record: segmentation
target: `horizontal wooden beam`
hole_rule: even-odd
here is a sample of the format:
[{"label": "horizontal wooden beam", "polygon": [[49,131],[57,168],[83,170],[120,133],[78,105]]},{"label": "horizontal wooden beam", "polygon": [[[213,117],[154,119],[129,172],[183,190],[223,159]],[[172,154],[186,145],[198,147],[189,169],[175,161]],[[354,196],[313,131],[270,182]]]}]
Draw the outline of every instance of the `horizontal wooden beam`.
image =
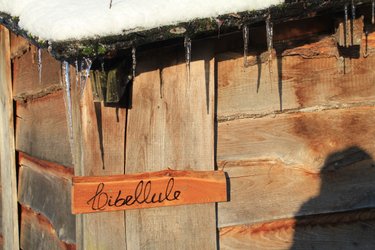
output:
[{"label": "horizontal wooden beam", "polygon": [[86,177],[73,177],[72,200],[72,210],[74,214],[122,210],[144,208],[190,204],[227,201],[227,189],[225,172],[219,171],[179,171],[170,169],[156,172],[126,175]]}]

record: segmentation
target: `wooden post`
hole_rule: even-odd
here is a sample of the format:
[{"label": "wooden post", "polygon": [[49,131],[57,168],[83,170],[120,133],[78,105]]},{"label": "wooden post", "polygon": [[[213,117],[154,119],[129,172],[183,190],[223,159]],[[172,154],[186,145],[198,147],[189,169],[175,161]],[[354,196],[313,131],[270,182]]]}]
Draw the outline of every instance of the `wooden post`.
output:
[{"label": "wooden post", "polygon": [[9,31],[4,27],[0,25],[0,118],[0,153],[1,157],[0,161],[1,171],[2,197],[2,225],[4,241],[4,249],[19,249],[18,217],[17,204],[16,173],[15,153],[14,132],[14,125],[12,91],[10,56],[10,48]]}]

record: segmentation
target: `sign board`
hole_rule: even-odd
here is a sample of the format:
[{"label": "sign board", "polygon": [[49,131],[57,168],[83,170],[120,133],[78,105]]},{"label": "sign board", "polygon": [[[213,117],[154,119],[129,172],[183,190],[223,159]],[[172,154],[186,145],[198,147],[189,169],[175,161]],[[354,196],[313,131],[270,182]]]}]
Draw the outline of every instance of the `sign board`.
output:
[{"label": "sign board", "polygon": [[72,211],[74,214],[124,210],[190,204],[227,201],[227,190],[226,177],[224,171],[187,171],[165,170],[164,171],[127,175],[84,177],[73,177],[72,196]]}]

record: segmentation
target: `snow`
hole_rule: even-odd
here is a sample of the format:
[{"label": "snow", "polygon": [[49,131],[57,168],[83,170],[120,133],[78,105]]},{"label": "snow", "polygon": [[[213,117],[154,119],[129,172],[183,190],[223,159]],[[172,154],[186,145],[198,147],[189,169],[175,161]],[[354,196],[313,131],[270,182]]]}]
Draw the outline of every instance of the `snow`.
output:
[{"label": "snow", "polygon": [[129,32],[134,31],[144,30],[191,20],[198,18],[205,18],[214,17],[224,14],[263,9],[267,8],[273,5],[281,4],[285,0],[172,0],[112,0],[112,8],[108,8],[111,0],[0,0],[0,12],[4,12],[18,18],[20,27],[43,40],[58,41],[70,40],[122,34],[125,31]]}]

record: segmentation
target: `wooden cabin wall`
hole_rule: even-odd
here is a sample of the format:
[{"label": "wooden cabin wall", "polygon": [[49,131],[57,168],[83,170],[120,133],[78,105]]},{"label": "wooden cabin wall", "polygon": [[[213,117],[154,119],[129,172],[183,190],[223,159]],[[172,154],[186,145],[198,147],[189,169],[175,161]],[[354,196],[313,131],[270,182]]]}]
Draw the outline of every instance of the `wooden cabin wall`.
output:
[{"label": "wooden cabin wall", "polygon": [[[245,68],[242,54],[228,52],[217,55],[217,166],[228,173],[230,178],[230,202],[218,204],[218,223],[221,249],[373,249],[375,245],[373,234],[375,226],[375,188],[373,182],[375,175],[375,159],[374,128],[375,102],[374,43],[375,33],[370,30],[368,37],[362,32],[362,46],[349,48],[344,56],[338,48],[335,38],[330,33],[319,27],[327,27],[327,21],[317,19],[305,27],[307,21],[275,26],[275,47],[271,61],[265,49],[250,49],[248,60],[249,66]],[[250,31],[250,37],[259,37],[255,29]],[[305,36],[307,31],[316,30],[309,36]],[[292,34],[286,40],[281,34]],[[257,41],[249,39],[255,48]]]},{"label": "wooden cabin wall", "polygon": [[70,191],[71,187],[71,179],[74,174],[71,150],[69,145],[66,113],[61,82],[61,66],[59,62],[52,58],[46,50],[42,50],[42,72],[41,79],[39,79],[38,62],[38,50],[21,37],[11,34],[11,43],[12,72],[13,82],[13,98],[15,102],[15,126],[18,173],[18,196],[20,219],[20,249],[75,249],[75,218],[71,213]]},{"label": "wooden cabin wall", "polygon": [[[23,249],[295,249],[303,247],[321,249],[370,249],[375,245],[373,234],[375,224],[374,155],[375,74],[372,68],[375,59],[375,31],[363,36],[360,51],[343,54],[332,35],[332,27],[327,27],[327,18],[318,18],[275,26],[275,49],[271,58],[264,47],[265,41],[264,26],[250,29],[250,49],[246,68],[241,50],[242,38],[236,34],[217,39],[193,42],[193,56],[190,66],[186,65],[182,46],[157,49],[137,54],[137,75],[132,88],[131,109],[109,107],[93,102],[90,80],[83,91],[72,84],[72,114],[66,108],[67,95],[61,84],[61,66],[45,50],[42,55],[42,82],[38,78],[37,50],[23,39],[15,36],[11,37],[12,73],[16,118],[15,127],[18,170],[18,198],[20,205],[20,244]],[[108,175],[162,170],[169,167],[177,169],[200,170],[224,169],[229,175],[230,201],[225,203],[182,206],[73,216],[70,212],[70,188],[72,175]],[[71,68],[71,81],[75,83],[74,69]],[[70,114],[73,122],[72,127],[67,126]],[[74,138],[71,145],[69,138],[70,132]]]}]

